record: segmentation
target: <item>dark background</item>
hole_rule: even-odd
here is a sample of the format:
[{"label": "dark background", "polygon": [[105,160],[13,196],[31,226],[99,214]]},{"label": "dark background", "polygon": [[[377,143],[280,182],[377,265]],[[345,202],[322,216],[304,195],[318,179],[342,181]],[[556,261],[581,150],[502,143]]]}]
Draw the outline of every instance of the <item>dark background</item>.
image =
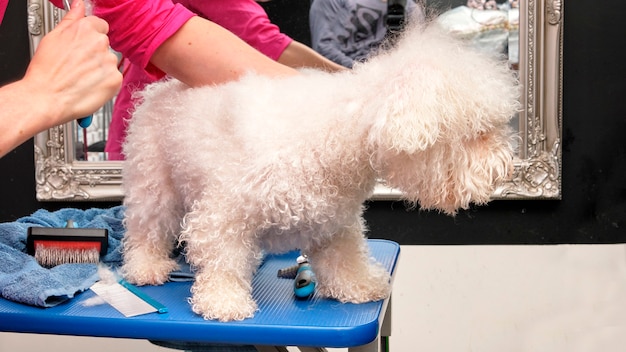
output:
[{"label": "dark background", "polygon": [[[562,200],[495,201],[486,206],[461,212],[454,218],[432,212],[409,211],[399,202],[370,202],[365,215],[370,228],[370,237],[391,239],[403,244],[549,244],[572,243],[626,243],[626,159],[625,56],[622,52],[624,40],[623,14],[626,9],[624,1],[608,0],[603,2],[564,1],[564,19],[563,162]],[[37,202],[35,198],[34,163],[32,142],[27,142],[0,160],[0,221],[12,221],[43,207],[52,210],[64,207],[107,207],[120,203],[87,203]],[[29,56],[25,3],[19,0],[11,0],[0,30],[0,84],[20,78],[26,69]],[[270,15],[285,32],[303,43],[309,43],[307,17],[308,0],[274,0],[264,5]]]}]

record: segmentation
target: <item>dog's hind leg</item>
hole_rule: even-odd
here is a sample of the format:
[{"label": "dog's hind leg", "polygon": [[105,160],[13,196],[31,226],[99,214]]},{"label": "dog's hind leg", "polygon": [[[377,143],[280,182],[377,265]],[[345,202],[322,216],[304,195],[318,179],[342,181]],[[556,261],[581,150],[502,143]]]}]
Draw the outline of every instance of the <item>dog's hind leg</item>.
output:
[{"label": "dog's hind leg", "polygon": [[212,198],[195,203],[193,211],[186,215],[181,239],[185,242],[187,259],[196,272],[190,302],[193,311],[206,319],[224,321],[241,320],[252,317],[257,309],[257,305],[252,296],[252,278],[262,260],[253,222],[244,215],[234,202],[222,202],[225,198],[220,196],[219,208],[233,209],[233,212],[215,211],[215,193]]},{"label": "dog's hind leg", "polygon": [[347,228],[333,236],[332,240],[320,247],[312,248],[307,253],[318,281],[317,291],[321,296],[333,298],[342,302],[361,303],[383,299],[389,296],[391,289],[390,274],[370,256],[366,240],[362,233],[362,228],[360,224]]}]

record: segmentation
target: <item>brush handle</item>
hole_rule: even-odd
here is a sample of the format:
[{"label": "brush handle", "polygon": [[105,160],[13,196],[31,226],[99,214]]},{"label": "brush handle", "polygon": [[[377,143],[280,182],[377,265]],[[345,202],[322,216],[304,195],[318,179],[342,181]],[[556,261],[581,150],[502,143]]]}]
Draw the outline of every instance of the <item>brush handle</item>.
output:
[{"label": "brush handle", "polygon": [[93,118],[92,114],[83,118],[78,119],[77,122],[79,126],[83,128],[87,128],[91,125]]}]

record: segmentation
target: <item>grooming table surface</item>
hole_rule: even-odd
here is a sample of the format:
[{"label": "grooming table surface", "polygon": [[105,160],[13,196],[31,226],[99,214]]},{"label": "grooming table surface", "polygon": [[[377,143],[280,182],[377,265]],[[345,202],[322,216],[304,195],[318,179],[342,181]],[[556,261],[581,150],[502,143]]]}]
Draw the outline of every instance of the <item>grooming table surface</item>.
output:
[{"label": "grooming table surface", "polygon": [[[315,295],[309,300],[296,300],[293,294],[293,280],[277,278],[278,269],[294,265],[299,254],[295,251],[281,255],[268,255],[253,280],[253,295],[259,306],[254,318],[236,322],[223,322],[207,321],[192,312],[187,301],[190,295],[191,282],[170,282],[160,286],[142,286],[141,290],[168,307],[168,313],[161,314],[155,313],[127,318],[107,304],[86,307],[83,302],[95,295],[90,289],[67,302],[53,308],[39,308],[0,299],[0,331],[68,335],[142,339],[168,341],[203,342],[280,346],[352,347],[367,344],[377,337],[388,300],[361,304],[343,304],[333,300],[319,298]],[[368,240],[372,256],[393,274],[401,249],[397,243],[385,240]]]}]

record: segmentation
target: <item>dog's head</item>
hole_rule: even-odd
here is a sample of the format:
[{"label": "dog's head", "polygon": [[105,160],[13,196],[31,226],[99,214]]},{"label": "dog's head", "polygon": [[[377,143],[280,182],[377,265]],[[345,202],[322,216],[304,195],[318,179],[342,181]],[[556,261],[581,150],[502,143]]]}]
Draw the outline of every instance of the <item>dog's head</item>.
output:
[{"label": "dog's head", "polygon": [[485,204],[493,194],[498,183],[508,178],[513,170],[513,160],[512,135],[508,126],[502,126],[474,136],[454,141],[436,142],[424,149],[408,151],[389,148],[379,149],[375,163],[380,176],[388,185],[401,191],[404,199],[414,204],[419,204],[422,209],[435,209],[450,215],[455,215],[458,209],[467,209],[472,203],[478,205]]},{"label": "dog's head", "polygon": [[[454,215],[459,208],[467,208],[470,203],[483,204],[489,200],[498,182],[504,179],[512,172],[513,138],[509,124],[511,118],[519,109],[519,86],[514,74],[504,60],[481,53],[451,38],[436,28],[424,28],[414,27],[398,44],[397,48],[372,60],[370,68],[398,67],[384,82],[378,84],[378,93],[387,99],[373,99],[369,106],[376,116],[368,137],[373,151],[372,164],[388,185],[402,191],[407,199],[426,209],[436,209]],[[365,64],[363,70],[369,69]]]}]

